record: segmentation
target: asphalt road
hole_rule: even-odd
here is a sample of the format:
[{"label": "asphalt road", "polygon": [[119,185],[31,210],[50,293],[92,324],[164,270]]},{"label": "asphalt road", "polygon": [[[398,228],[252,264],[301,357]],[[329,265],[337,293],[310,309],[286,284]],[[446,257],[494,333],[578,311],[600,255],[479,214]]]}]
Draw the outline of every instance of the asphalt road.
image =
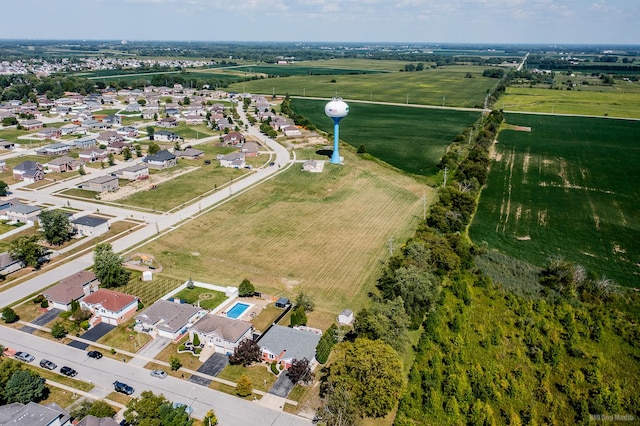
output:
[{"label": "asphalt road", "polygon": [[248,401],[183,380],[169,376],[165,379],[151,378],[149,370],[117,361],[106,356],[100,359],[89,358],[84,351],[70,348],[64,345],[10,328],[3,327],[0,334],[0,343],[10,348],[28,352],[37,358],[30,365],[38,366],[39,361],[45,358],[57,364],[59,368],[66,365],[78,370],[77,380],[92,382],[95,386],[91,394],[104,397],[113,391],[113,382],[117,380],[132,386],[135,390],[133,397],[139,397],[142,391],[149,390],[157,394],[164,394],[170,401],[186,403],[194,408],[193,417],[203,418],[208,410],[213,407],[221,425],[230,426],[264,425],[285,426],[311,425],[310,420],[261,406],[254,402]]}]

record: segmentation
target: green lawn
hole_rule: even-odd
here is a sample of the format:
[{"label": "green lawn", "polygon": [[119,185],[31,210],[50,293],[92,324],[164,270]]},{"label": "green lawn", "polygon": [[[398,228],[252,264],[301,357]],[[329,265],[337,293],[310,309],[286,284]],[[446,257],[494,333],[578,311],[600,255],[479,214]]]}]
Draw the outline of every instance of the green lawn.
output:
[{"label": "green lawn", "polygon": [[192,289],[185,288],[172,297],[183,300],[187,303],[194,305],[197,305],[200,301],[200,307],[207,309],[214,309],[227,299],[226,295],[222,292],[200,287],[196,287]]},{"label": "green lawn", "polygon": [[640,134],[640,122],[591,118],[543,116],[508,114],[506,119],[511,124],[531,127],[531,131],[501,130],[487,185],[482,193],[477,213],[470,229],[470,236],[477,245],[485,241],[488,246],[539,266],[545,265],[550,257],[559,256],[613,279],[625,286],[640,287],[640,187],[637,182],[640,147],[632,136]]},{"label": "green lawn", "polygon": [[[475,122],[480,116],[480,112],[455,111],[349,102],[350,111],[348,116],[340,122],[340,139],[355,148],[364,144],[368,153],[401,170],[418,175],[429,176],[438,173],[437,166],[446,149],[453,141],[456,135]],[[306,117],[325,132],[333,133],[333,122],[324,113],[325,101],[292,99],[292,108],[298,113]],[[327,141],[327,145],[332,145],[332,141]]]}]

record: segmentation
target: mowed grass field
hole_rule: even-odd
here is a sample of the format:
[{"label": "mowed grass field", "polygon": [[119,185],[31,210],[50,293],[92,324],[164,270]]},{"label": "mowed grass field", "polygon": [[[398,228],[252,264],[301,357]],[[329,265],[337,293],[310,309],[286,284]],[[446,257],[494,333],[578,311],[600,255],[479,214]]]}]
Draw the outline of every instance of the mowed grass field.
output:
[{"label": "mowed grass field", "polygon": [[[458,111],[350,102],[350,114],[340,122],[340,139],[356,148],[364,144],[368,153],[401,170],[417,175],[430,176],[438,172],[437,165],[444,154],[446,147],[452,143],[456,135],[479,119],[481,113],[474,111]],[[327,133],[333,133],[333,121],[324,114],[325,101],[302,99],[292,99],[292,108],[298,113],[306,117]]]},{"label": "mowed grass field", "polygon": [[324,173],[306,173],[297,165],[169,234],[138,249],[142,252],[153,254],[163,267],[163,275],[223,285],[237,286],[247,277],[260,292],[293,298],[299,290],[314,296],[317,306],[310,316],[310,326],[328,327],[342,309],[349,308],[355,311],[367,303],[367,291],[371,289],[379,273],[380,261],[389,256],[389,238],[395,239],[395,251],[411,235],[422,210],[422,194],[433,197],[433,190],[377,164],[359,159],[355,154],[345,153],[345,166],[325,165]]},{"label": "mowed grass field", "polygon": [[556,90],[540,88],[509,87],[504,95],[496,102],[495,109],[502,109],[506,111],[538,112],[547,113],[588,115],[604,117],[635,118],[640,119],[640,93],[635,85],[631,83],[620,82],[615,84],[616,91],[596,92],[589,90]]},{"label": "mowed grass field", "polygon": [[470,229],[470,236],[477,245],[485,241],[488,246],[539,266],[544,266],[550,257],[559,256],[613,279],[623,286],[640,286],[640,188],[638,182],[640,158],[640,147],[637,136],[640,132],[640,122],[597,118],[564,117],[506,114],[508,124],[532,127],[530,131],[504,130],[499,134],[487,186],[482,193],[477,213]]},{"label": "mowed grass field", "polygon": [[[232,91],[268,94],[274,93],[284,95],[330,98],[336,96],[349,100],[355,100],[409,104],[467,107],[482,107],[485,95],[499,80],[481,76],[486,67],[472,66],[448,66],[416,72],[395,72],[360,75],[321,76],[311,75],[263,79],[231,84],[227,90]],[[398,62],[398,68],[402,68],[405,62]]]}]

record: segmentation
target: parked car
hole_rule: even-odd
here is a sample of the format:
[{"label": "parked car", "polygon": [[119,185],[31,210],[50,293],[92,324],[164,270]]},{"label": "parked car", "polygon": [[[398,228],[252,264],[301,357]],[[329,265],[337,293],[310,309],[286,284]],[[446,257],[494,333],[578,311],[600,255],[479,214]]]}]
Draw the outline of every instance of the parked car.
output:
[{"label": "parked car", "polygon": [[167,373],[165,371],[161,370],[154,370],[149,374],[153,377],[163,379],[167,377]]},{"label": "parked car", "polygon": [[48,360],[44,359],[42,359],[39,364],[42,368],[45,368],[49,370],[55,370],[57,367],[58,366],[54,363]]},{"label": "parked car", "polygon": [[67,366],[63,366],[60,371],[63,374],[69,377],[74,377],[77,375],[77,371],[76,370],[72,368]]},{"label": "parked car", "polygon": [[101,352],[94,350],[87,352],[87,355],[92,358],[99,359],[103,357],[103,355]]},{"label": "parked car", "polygon": [[14,356],[15,359],[26,362],[31,362],[35,360],[35,358],[34,356],[30,354],[25,352],[19,351]]},{"label": "parked car", "polygon": [[126,395],[130,395],[134,393],[134,388],[124,383],[117,381],[113,383],[115,391],[126,394]]}]

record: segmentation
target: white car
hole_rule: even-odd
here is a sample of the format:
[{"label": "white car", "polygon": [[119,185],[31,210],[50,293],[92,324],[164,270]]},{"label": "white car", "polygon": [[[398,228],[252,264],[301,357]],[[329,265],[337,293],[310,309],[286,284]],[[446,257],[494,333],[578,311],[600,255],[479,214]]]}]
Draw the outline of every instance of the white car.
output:
[{"label": "white car", "polygon": [[150,376],[158,378],[163,379],[167,377],[167,373],[165,371],[161,370],[154,370],[150,372]]},{"label": "white car", "polygon": [[35,359],[35,357],[26,352],[18,351],[14,356],[14,358],[28,363],[34,361]]}]

